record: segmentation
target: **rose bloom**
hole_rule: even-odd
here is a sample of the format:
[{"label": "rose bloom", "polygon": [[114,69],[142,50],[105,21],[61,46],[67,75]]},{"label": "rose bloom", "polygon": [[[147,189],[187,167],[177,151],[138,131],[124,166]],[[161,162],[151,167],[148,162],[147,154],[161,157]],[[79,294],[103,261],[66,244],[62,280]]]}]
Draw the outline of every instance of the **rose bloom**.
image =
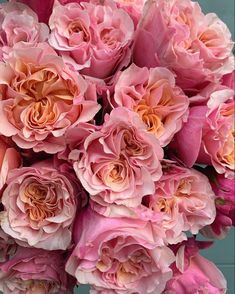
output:
[{"label": "rose bloom", "polygon": [[8,3],[10,2],[0,4],[0,61],[2,57],[3,59],[4,52],[7,54],[9,48],[13,47],[16,43],[21,42],[25,42],[33,44],[37,44],[38,42],[42,42],[46,41],[49,35],[49,31],[48,27],[44,24],[38,22],[38,18],[36,14],[28,7],[22,4],[18,3]]},{"label": "rose bloom", "polygon": [[210,261],[203,257],[199,253],[199,249],[196,242],[194,242],[190,238],[188,242],[183,242],[177,251],[176,258],[176,263],[172,266],[174,274],[172,279],[168,282],[165,290],[162,294],[175,294],[173,293],[182,294],[188,293],[193,294],[225,294],[227,289],[227,283],[221,271]]},{"label": "rose bloom", "polygon": [[234,61],[232,53],[233,44],[230,31],[227,27],[213,12],[206,15],[203,14],[198,3],[188,0],[172,0],[168,1],[162,0],[156,1],[150,0],[146,6],[136,37],[134,49],[134,61],[137,65],[142,66],[155,67],[160,65],[168,67],[175,72],[177,79],[177,83],[182,89],[186,90],[199,89],[207,83],[211,81],[218,81],[222,75],[229,73],[234,69]]},{"label": "rose bloom", "polygon": [[216,178],[211,183],[213,189],[216,196],[215,202],[216,206],[216,217],[214,222],[210,226],[206,226],[201,232],[205,236],[211,238],[224,239],[228,233],[230,228],[235,225],[235,180],[233,179],[228,179],[223,176],[225,175],[216,175]]},{"label": "rose bloom", "polygon": [[20,155],[16,150],[16,149],[10,146],[7,141],[4,137],[0,136],[0,192],[3,187],[6,181],[9,171],[20,166],[21,164],[21,160]]},{"label": "rose bloom", "polygon": [[64,135],[68,128],[76,126],[79,122],[90,121],[99,109],[97,102],[93,97],[85,98],[85,92],[88,88],[87,84],[82,77],[69,69],[62,60],[48,44],[44,43],[34,47],[24,46],[16,46],[10,54],[6,64],[0,64],[0,87],[1,91],[0,96],[0,134],[11,137],[18,146],[24,149],[33,148],[34,152],[44,151],[47,153],[56,153],[63,150],[65,147]]},{"label": "rose bloom", "polygon": [[226,177],[234,177],[234,133],[235,135],[234,126],[234,91],[230,89],[225,89],[219,91],[213,92],[206,105],[202,106],[195,106],[191,108],[188,121],[176,136],[172,148],[177,150],[177,156],[188,166],[192,166],[195,162],[199,163],[213,165],[218,174],[225,174]]},{"label": "rose bloom", "polygon": [[133,22],[129,15],[124,10],[117,8],[115,2],[106,0],[102,3],[69,3],[63,6],[58,3],[55,5],[49,23],[51,30],[49,41],[50,45],[60,52],[66,62],[71,64],[75,69],[82,70],[83,74],[97,78],[104,79],[110,77],[119,69],[128,65],[130,58],[130,46],[132,41],[134,30]]},{"label": "rose bloom", "polygon": [[135,294],[149,293],[154,294],[162,293],[166,283],[171,277],[171,271],[169,267],[174,260],[174,254],[168,247],[156,247],[152,234],[152,230],[150,224],[139,220],[134,221],[123,218],[122,219],[114,218],[106,218],[94,212],[88,208],[77,219],[74,231],[74,239],[76,246],[66,265],[66,271],[70,274],[76,277],[77,281],[82,284],[90,284],[102,290],[113,290],[118,294],[126,293]]},{"label": "rose bloom", "polygon": [[93,132],[87,137],[82,145],[77,149],[73,149],[68,158],[74,162],[74,169],[84,188],[91,194],[91,198],[102,205],[106,206],[113,203],[134,207],[140,204],[143,196],[154,192],[154,182],[158,180],[162,174],[160,161],[163,157],[163,151],[155,137],[147,133],[144,125],[139,118],[137,114],[125,108],[117,108],[112,111],[110,115],[106,114],[104,123],[100,130]]},{"label": "rose bloom", "polygon": [[19,247],[13,257],[8,261],[0,265],[0,289],[4,294],[8,294],[12,293],[17,294],[37,294],[66,294],[73,293],[72,289],[74,285],[74,281],[66,274],[64,270],[65,262],[64,257],[61,252],[56,251],[50,252],[39,249],[31,248],[23,248]]},{"label": "rose bloom", "polygon": [[149,70],[146,68],[140,68],[132,64],[130,67],[121,73],[115,87],[114,104],[120,106],[124,106],[137,112],[142,120],[146,125],[148,132],[152,133],[159,139],[161,146],[165,146],[169,143],[176,132],[180,130],[182,123],[187,121],[188,109],[189,102],[187,97],[180,88],[175,85],[174,75],[168,70],[164,68],[152,68]]},{"label": "rose bloom", "polygon": [[73,222],[76,214],[77,208],[80,209],[84,202],[82,191],[79,184],[74,174],[64,169],[63,165],[56,166],[50,160],[36,163],[32,166],[13,170],[10,174],[7,181],[7,185],[2,197],[2,203],[5,211],[1,213],[1,225],[4,232],[13,237],[17,243],[23,246],[31,246],[48,250],[66,249],[70,246]]}]

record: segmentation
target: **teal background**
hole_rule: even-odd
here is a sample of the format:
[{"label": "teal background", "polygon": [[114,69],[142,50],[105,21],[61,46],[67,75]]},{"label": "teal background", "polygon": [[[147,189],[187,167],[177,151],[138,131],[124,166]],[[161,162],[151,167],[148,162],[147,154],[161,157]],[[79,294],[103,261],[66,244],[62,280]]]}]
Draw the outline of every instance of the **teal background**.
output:
[{"label": "teal background", "polygon": [[[235,284],[234,280],[235,272],[235,231],[233,228],[230,233],[225,240],[216,241],[213,247],[207,250],[202,251],[200,253],[217,264],[217,265],[224,274],[228,282],[228,290],[227,294],[235,294]],[[204,12],[214,12],[227,24],[231,31],[234,39],[235,30],[234,23],[234,0],[201,0],[197,2],[199,2]],[[77,289],[75,289],[74,294],[89,294],[89,286],[81,286]],[[6,1],[0,0],[0,3]],[[47,0],[44,0],[45,4]],[[42,3],[43,6],[43,0]]]}]

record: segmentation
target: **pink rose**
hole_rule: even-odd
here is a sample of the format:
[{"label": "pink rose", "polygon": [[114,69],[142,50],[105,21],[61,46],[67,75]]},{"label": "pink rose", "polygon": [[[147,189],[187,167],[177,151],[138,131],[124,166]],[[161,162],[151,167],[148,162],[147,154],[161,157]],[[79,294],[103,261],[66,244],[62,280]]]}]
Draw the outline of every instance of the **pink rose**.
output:
[{"label": "pink rose", "polygon": [[66,265],[66,271],[70,274],[76,277],[77,281],[82,284],[90,284],[107,293],[111,290],[118,294],[137,294],[150,293],[158,294],[162,293],[166,283],[171,277],[171,271],[169,267],[174,260],[174,254],[168,247],[156,247],[153,237],[150,224],[139,220],[134,222],[124,218],[120,219],[102,217],[88,208],[80,216],[77,220],[74,231],[74,238],[76,246]]},{"label": "pink rose", "polygon": [[49,22],[51,30],[49,41],[50,45],[57,49],[63,57],[66,62],[71,64],[77,70],[82,70],[83,74],[97,78],[105,79],[111,76],[118,70],[125,66],[127,66],[130,60],[130,46],[133,38],[134,28],[133,22],[127,13],[123,9],[118,9],[115,3],[111,0],[107,0],[100,3],[70,3],[63,6],[57,3],[54,8]]},{"label": "pink rose", "polygon": [[216,196],[215,202],[216,206],[216,217],[214,222],[210,226],[206,226],[202,231],[203,235],[212,238],[222,239],[225,238],[231,227],[235,225],[235,179],[228,179],[223,176],[225,175],[217,175],[215,179],[211,183],[213,189]]},{"label": "pink rose", "polygon": [[74,285],[74,281],[64,272],[65,260],[61,252],[56,251],[50,252],[39,249],[31,248],[21,248],[19,247],[15,255],[8,261],[0,265],[0,290],[7,294],[13,293],[16,294],[25,294],[23,293],[32,294],[66,294],[73,293],[72,289]]},{"label": "pink rose", "polygon": [[43,2],[43,4],[42,6],[42,2],[33,0],[10,0],[11,2],[15,2],[17,1],[25,4],[28,6],[38,15],[39,21],[47,23],[52,11],[53,3],[54,5],[54,0],[47,0]]},{"label": "pink rose", "polygon": [[106,114],[104,123],[100,130],[95,131],[88,135],[81,147],[72,151],[68,158],[74,162],[74,169],[79,179],[86,190],[91,194],[91,198],[102,205],[106,206],[113,203],[134,207],[140,204],[143,196],[154,192],[154,182],[160,179],[162,173],[160,161],[163,157],[163,151],[155,137],[147,133],[144,125],[139,118],[137,114],[125,108],[120,107],[113,110],[110,115]]},{"label": "pink rose", "polygon": [[3,187],[6,181],[9,171],[20,166],[21,162],[21,159],[19,153],[12,147],[8,144],[6,139],[1,136],[0,137],[0,192]]},{"label": "pink rose", "polygon": [[205,164],[211,164],[219,174],[225,174],[225,176],[230,178],[234,176],[234,99],[233,101],[234,93],[232,89],[225,89],[218,91],[212,93],[210,98],[205,106],[195,106],[191,108],[188,121],[176,135],[173,147],[177,152],[178,157],[188,166],[192,166],[195,162]]},{"label": "pink rose", "polygon": [[0,61],[3,57],[4,53],[8,54],[9,47],[13,47],[17,43],[22,41],[23,42],[31,43],[33,46],[39,42],[43,42],[47,40],[49,34],[49,30],[47,26],[43,23],[39,23],[37,16],[30,8],[22,4],[18,3],[11,3],[6,3],[0,4]]},{"label": "pink rose", "polygon": [[185,90],[199,89],[207,83],[211,81],[218,81],[222,75],[231,72],[234,68],[234,61],[232,53],[233,43],[231,39],[231,33],[227,27],[215,14],[211,13],[204,15],[201,11],[199,4],[189,0],[172,0],[168,1],[162,0],[157,1],[151,0],[147,3],[136,37],[134,49],[134,61],[137,65],[142,66],[155,67],[160,65],[168,67],[176,73],[177,77],[177,84]]},{"label": "pink rose", "polygon": [[84,95],[88,88],[87,84],[82,77],[69,69],[62,60],[49,45],[43,43],[35,47],[25,46],[16,46],[10,54],[6,64],[0,64],[0,87],[1,91],[0,96],[0,134],[7,136],[12,136],[13,141],[20,147],[24,149],[33,148],[34,152],[44,151],[48,153],[56,153],[63,150],[65,146],[64,136],[68,128],[76,126],[80,122],[86,122],[91,120],[99,109],[96,99],[89,97],[87,100]]},{"label": "pink rose", "polygon": [[195,170],[177,166],[176,164],[164,162],[163,167],[163,176],[156,184],[155,194],[145,197],[144,202],[145,206],[157,213],[162,214],[161,226],[165,231],[167,243],[168,242],[173,244],[186,238],[183,232],[189,231],[193,234],[197,234],[201,228],[213,222],[215,218],[215,206],[214,202],[215,196],[212,190],[209,182],[206,176]]},{"label": "pink rose", "polygon": [[114,101],[115,105],[124,106],[138,113],[143,122],[145,123],[148,131],[153,134],[159,139],[161,146],[166,146],[171,140],[176,132],[180,130],[182,123],[187,121],[188,109],[189,102],[187,97],[179,87],[175,86],[175,80],[173,74],[168,70],[164,68],[152,68],[149,70],[146,68],[140,68],[132,64],[130,67],[121,73],[115,87]]},{"label": "pink rose", "polygon": [[162,294],[174,294],[172,293],[183,294],[187,293],[194,294],[222,294],[226,293],[227,288],[227,284],[225,279],[223,275],[217,267],[211,262],[205,258],[198,254],[199,250],[196,242],[191,239],[187,242],[183,242],[177,251],[176,258],[176,262],[174,266],[172,266],[174,274],[172,279],[168,282],[165,290]]},{"label": "pink rose", "polygon": [[39,162],[30,167],[26,167],[14,170],[11,172],[7,181],[7,185],[2,197],[2,203],[4,207],[4,212],[1,212],[1,225],[4,232],[13,237],[17,243],[23,246],[31,246],[48,250],[66,249],[71,245],[72,226],[76,214],[77,208],[80,209],[86,199],[82,198],[83,194],[75,175],[63,165],[57,165],[50,161]]}]

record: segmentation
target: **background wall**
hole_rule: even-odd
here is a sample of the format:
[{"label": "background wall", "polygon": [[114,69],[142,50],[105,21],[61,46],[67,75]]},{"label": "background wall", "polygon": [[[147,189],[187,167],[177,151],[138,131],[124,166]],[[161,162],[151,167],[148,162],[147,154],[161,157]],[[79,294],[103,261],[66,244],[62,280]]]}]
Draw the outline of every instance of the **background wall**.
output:
[{"label": "background wall", "polygon": [[[234,251],[235,243],[235,230],[233,229],[225,240],[220,241],[216,241],[214,246],[208,250],[201,251],[203,255],[217,264],[217,265],[224,274],[228,282],[228,290],[227,294],[235,294],[235,283],[234,279],[235,273],[235,249]],[[227,24],[231,31],[234,39],[235,30],[234,23],[234,0],[223,0],[225,1],[217,0],[199,0],[200,5],[205,13],[214,12]],[[89,294],[89,286],[81,286],[77,289],[75,289],[74,293],[79,294]],[[0,3],[6,1],[0,0]],[[45,2],[45,4],[47,0],[42,1],[42,3]]]}]

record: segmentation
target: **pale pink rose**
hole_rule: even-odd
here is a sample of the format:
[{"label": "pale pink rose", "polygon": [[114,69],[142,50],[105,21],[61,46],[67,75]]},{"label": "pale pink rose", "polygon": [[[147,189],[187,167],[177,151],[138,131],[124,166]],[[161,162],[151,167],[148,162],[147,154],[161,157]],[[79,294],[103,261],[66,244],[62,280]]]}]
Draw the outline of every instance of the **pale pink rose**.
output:
[{"label": "pale pink rose", "polygon": [[49,252],[44,250],[32,248],[23,248],[19,247],[15,255],[8,261],[0,265],[0,289],[5,294],[44,294],[73,294],[72,290],[75,283],[66,273],[64,269],[65,263],[65,259],[62,252],[57,251]]},{"label": "pale pink rose", "polygon": [[9,171],[15,168],[18,168],[21,164],[21,160],[20,155],[16,150],[16,149],[11,146],[4,137],[0,136],[0,192],[3,187],[6,181]]},{"label": "pale pink rose", "polygon": [[28,7],[22,4],[18,3],[8,3],[10,2],[0,4],[0,61],[2,55],[2,58],[5,51],[7,55],[8,47],[13,47],[17,43],[22,41],[23,42],[31,43],[33,45],[37,44],[37,43],[46,41],[49,35],[49,28],[44,24],[38,22],[38,18],[36,14]]},{"label": "pale pink rose", "polygon": [[234,71],[230,73],[223,76],[222,79],[222,84],[235,91],[235,69]]},{"label": "pale pink rose", "polygon": [[42,6],[42,2],[33,0],[10,0],[10,2],[20,2],[25,4],[28,6],[38,15],[39,21],[47,23],[50,16],[51,15],[54,2],[54,0],[47,0],[43,2],[43,4]]},{"label": "pale pink rose", "polygon": [[87,208],[78,218],[74,230],[74,238],[76,246],[66,265],[66,271],[70,274],[76,277],[77,281],[82,284],[90,284],[102,290],[106,293],[111,290],[118,294],[141,294],[145,293],[158,294],[162,293],[166,283],[171,277],[171,271],[169,267],[174,260],[174,254],[168,247],[156,247],[152,234],[152,230],[150,224],[139,220],[134,221],[123,218],[106,218]]},{"label": "pale pink rose", "polygon": [[171,140],[176,132],[178,132],[182,126],[182,123],[187,121],[188,109],[189,102],[187,97],[180,88],[175,85],[175,79],[173,74],[168,70],[164,68],[152,68],[149,70],[146,68],[140,68],[133,64],[130,67],[121,73],[115,87],[114,104],[120,106],[124,106],[138,113],[141,119],[146,125],[148,132],[152,133],[159,139],[161,146],[166,146]]},{"label": "pale pink rose", "polygon": [[103,126],[96,131],[87,136],[84,142],[78,149],[73,149],[68,158],[74,162],[74,169],[84,188],[91,194],[91,198],[102,205],[106,206],[113,203],[134,207],[140,204],[143,196],[154,192],[154,182],[160,179],[162,173],[160,161],[163,157],[163,151],[155,137],[147,133],[144,125],[136,113],[121,107],[113,110],[110,115],[106,114]]},{"label": "pale pink rose", "polygon": [[0,64],[0,87],[1,91],[0,96],[0,134],[11,137],[18,146],[24,149],[33,148],[34,152],[44,151],[48,153],[56,153],[63,150],[65,147],[64,135],[68,129],[75,126],[80,122],[86,122],[91,120],[100,108],[96,100],[89,96],[88,98],[84,95],[89,86],[82,77],[69,69],[64,63],[61,57],[57,56],[56,52],[45,43],[42,43],[35,47],[25,46],[16,46],[10,54],[5,64]]},{"label": "pale pink rose", "polygon": [[134,25],[132,20],[128,14],[123,10],[118,8],[113,0],[106,0],[101,3],[86,2],[80,3],[71,3],[61,6],[58,2],[54,7],[53,12],[49,22],[51,30],[49,41],[50,45],[57,49],[63,57],[66,63],[71,64],[75,69],[79,70],[83,69],[81,72],[86,75],[103,79],[111,77],[116,71],[128,65],[130,59],[131,51],[130,47],[132,42],[134,30]]},{"label": "pale pink rose", "polygon": [[201,232],[205,236],[211,238],[224,239],[232,226],[235,226],[235,179],[228,179],[223,176],[225,175],[217,175],[211,182],[212,187],[216,196],[215,202],[216,206],[216,217],[214,222],[210,226],[206,226]]},{"label": "pale pink rose", "polygon": [[187,293],[194,294],[225,294],[227,289],[227,283],[221,271],[210,261],[203,257],[198,253],[200,248],[197,248],[197,242],[190,239],[188,242],[183,242],[177,251],[176,256],[176,263],[172,266],[174,274],[172,279],[168,282],[165,290],[162,294],[183,294]]},{"label": "pale pink rose", "polygon": [[162,214],[161,226],[166,233],[166,241],[173,244],[185,238],[184,232],[189,231],[193,234],[197,234],[201,228],[213,222],[215,218],[215,213],[216,213],[214,201],[215,197],[207,177],[195,170],[182,167],[170,162],[165,162],[163,165],[163,175],[160,180],[156,183],[156,188],[155,193],[149,196],[145,197],[144,202],[145,206],[154,211]]},{"label": "pale pink rose", "polygon": [[142,66],[155,67],[160,65],[168,67],[176,73],[177,84],[185,90],[199,89],[207,83],[211,81],[218,81],[222,75],[229,73],[234,69],[234,60],[232,54],[233,43],[231,39],[231,33],[227,27],[215,14],[211,13],[204,15],[201,11],[199,3],[188,0],[172,0],[168,1],[162,0],[157,1],[151,0],[147,3],[136,37],[134,49],[134,61],[137,65]]},{"label": "pale pink rose", "polygon": [[14,240],[5,233],[0,226],[0,263],[7,261],[11,256],[15,253],[17,246]]},{"label": "pale pink rose", "polygon": [[10,174],[7,181],[7,186],[3,193],[2,202],[4,210],[1,214],[1,225],[4,232],[14,238],[17,243],[23,246],[30,246],[38,248],[42,248],[48,250],[67,249],[71,243],[72,228],[77,209],[81,208],[84,202],[82,190],[78,181],[73,173],[63,165],[57,165],[50,160],[37,163],[30,167],[25,167],[13,170]]},{"label": "pale pink rose", "polygon": [[178,156],[187,166],[192,166],[195,162],[205,164],[211,164],[219,174],[225,174],[225,176],[230,178],[234,176],[234,99],[233,101],[234,91],[230,89],[225,89],[218,91],[212,93],[206,105],[202,106],[195,106],[191,108],[188,121],[179,132],[175,135],[175,141],[172,148],[176,150]]}]

